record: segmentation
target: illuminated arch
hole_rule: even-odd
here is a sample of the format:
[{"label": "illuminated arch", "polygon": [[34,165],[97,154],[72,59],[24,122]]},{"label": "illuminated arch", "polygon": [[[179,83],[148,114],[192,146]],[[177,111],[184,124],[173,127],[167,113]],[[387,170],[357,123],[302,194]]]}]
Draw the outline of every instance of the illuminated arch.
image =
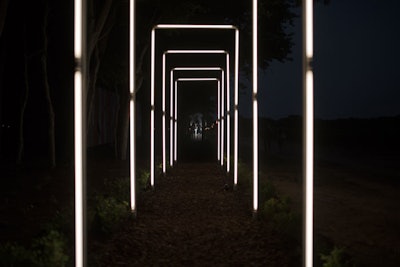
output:
[{"label": "illuminated arch", "polygon": [[[151,186],[154,186],[155,167],[154,140],[155,139],[154,132],[154,115],[155,105],[154,101],[155,91],[155,57],[156,35],[156,30],[160,30],[165,29],[169,30],[176,29],[198,29],[221,30],[235,30],[235,73],[238,73],[239,59],[239,32],[238,28],[232,25],[204,25],[182,24],[161,24],[153,27],[151,34],[151,89],[150,106],[151,104],[150,125],[150,180]],[[234,99],[234,169],[234,181],[237,182],[237,172],[238,148],[237,144],[238,138],[238,94],[235,94]],[[235,75],[235,92],[238,87],[238,75]]]},{"label": "illuminated arch", "polygon": [[[75,183],[75,267],[86,266],[86,230],[85,226],[86,200],[86,141],[85,137],[86,109],[85,101],[87,68],[86,53],[86,0],[74,0],[74,55],[75,61],[74,84],[74,163],[75,169],[74,173]],[[314,137],[313,133],[314,105],[313,99],[314,92],[312,62],[313,58],[313,0],[303,0],[303,110],[303,135],[304,153],[303,157],[304,195],[304,214],[305,220],[303,226],[304,239],[303,266],[309,267],[313,266],[313,183]],[[135,181],[135,100],[134,80],[135,68],[135,37],[134,33],[135,19],[135,0],[130,0],[130,55],[129,59],[130,65],[130,128],[131,132],[130,141],[131,210],[136,213]],[[258,208],[258,200],[257,196],[258,188],[258,138],[257,133],[258,123],[256,118],[258,110],[257,95],[258,87],[257,78],[257,37],[258,25],[257,20],[258,0],[252,0],[253,6],[252,12],[253,16],[253,108],[253,185],[253,211],[256,212]],[[216,25],[158,25],[158,29],[178,26],[182,28],[205,28],[216,29]],[[237,114],[238,96],[235,94],[235,128],[238,118]],[[152,35],[152,63],[154,59],[154,39],[155,33],[153,28]],[[152,119],[154,124],[154,94],[152,94]],[[238,52],[237,48],[234,57],[238,59]],[[152,127],[152,142],[154,142],[154,133]],[[154,172],[154,157],[151,168]],[[235,162],[238,157],[235,150]],[[222,26],[227,29],[233,26]],[[152,75],[155,68],[152,64]],[[237,68],[238,60],[235,64],[235,69]],[[238,168],[234,167],[235,173]],[[237,37],[238,32],[236,28]]]}]

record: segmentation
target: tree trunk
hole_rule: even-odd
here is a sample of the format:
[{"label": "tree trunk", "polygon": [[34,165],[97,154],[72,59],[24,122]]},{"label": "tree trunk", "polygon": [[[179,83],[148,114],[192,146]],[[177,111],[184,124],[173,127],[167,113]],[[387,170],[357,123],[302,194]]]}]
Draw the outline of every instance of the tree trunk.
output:
[{"label": "tree trunk", "polygon": [[28,60],[27,41],[26,26],[26,22],[24,25],[24,34],[23,38],[24,42],[24,74],[25,90],[22,101],[20,109],[19,120],[18,142],[17,155],[16,163],[19,165],[22,163],[22,159],[24,150],[24,117],[27,103],[29,95],[29,85],[28,64]]},{"label": "tree trunk", "polygon": [[[96,89],[97,77],[100,64],[101,55],[104,53],[107,41],[108,37],[114,23],[114,19],[110,18],[110,14],[115,15],[115,11],[111,12],[113,0],[106,0],[97,17],[94,10],[94,1],[92,0],[88,4],[89,10],[88,35],[87,60],[89,69],[87,80],[87,94],[86,98],[87,104],[87,114],[88,122],[90,121],[90,117],[92,113],[94,98]],[[103,44],[101,48],[99,44],[101,40]],[[92,60],[93,52],[95,56],[94,60]],[[89,131],[89,127],[87,127],[87,132]]]},{"label": "tree trunk", "polygon": [[[124,160],[126,159],[127,151],[128,147],[130,118],[130,112],[129,107],[130,97],[129,90],[124,90],[119,96],[120,104],[118,114],[117,128],[115,144],[116,148],[116,155],[117,159]],[[137,68],[135,85],[135,94],[139,91],[142,86],[144,78],[143,79],[142,70],[145,56],[148,50],[149,45],[145,45],[142,50],[137,62]]]},{"label": "tree trunk", "polygon": [[56,165],[55,142],[55,115],[50,91],[50,87],[48,79],[47,61],[48,49],[48,39],[47,32],[48,20],[49,8],[47,2],[45,9],[43,25],[42,31],[44,43],[43,52],[41,59],[42,67],[42,71],[44,86],[46,100],[48,115],[48,123],[49,123],[48,127],[49,149],[50,165],[53,169]]}]

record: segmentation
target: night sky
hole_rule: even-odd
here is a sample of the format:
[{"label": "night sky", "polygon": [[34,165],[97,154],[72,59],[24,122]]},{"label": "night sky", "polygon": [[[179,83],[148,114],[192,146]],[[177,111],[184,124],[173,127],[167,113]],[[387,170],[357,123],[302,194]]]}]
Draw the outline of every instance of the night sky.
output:
[{"label": "night sky", "polygon": [[[350,117],[361,118],[387,116],[395,116],[400,114],[400,89],[399,76],[400,50],[400,37],[398,13],[400,9],[400,2],[395,0],[381,1],[376,0],[360,1],[352,1],[334,0],[328,5],[316,4],[314,12],[314,60],[315,82],[315,117],[325,119],[346,118]],[[293,29],[295,45],[293,49],[293,61],[284,63],[274,62],[266,72],[260,76],[260,92],[259,96],[261,116],[280,118],[290,115],[300,115],[302,111],[301,99],[302,95],[301,64],[301,19],[298,18]],[[242,108],[242,115],[251,116],[250,109]],[[242,103],[251,98],[242,97]]]}]

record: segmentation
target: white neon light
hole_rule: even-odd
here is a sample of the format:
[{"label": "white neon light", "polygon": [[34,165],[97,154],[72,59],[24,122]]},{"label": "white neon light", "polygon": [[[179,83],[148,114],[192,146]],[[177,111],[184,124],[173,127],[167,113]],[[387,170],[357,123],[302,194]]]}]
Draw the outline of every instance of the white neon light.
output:
[{"label": "white neon light", "polygon": [[258,80],[258,49],[257,51],[258,45],[258,37],[257,39],[258,31],[258,27],[257,19],[258,15],[257,0],[253,0],[253,210],[255,213],[258,209],[258,106],[257,102]]},{"label": "white neon light", "polygon": [[177,81],[175,81],[174,98],[175,98],[174,101],[175,105],[174,103],[174,160],[176,163],[177,159],[177,110],[178,106],[177,97]]},{"label": "white neon light", "polygon": [[305,1],[306,8],[306,17],[305,15],[306,23],[306,33],[305,31],[306,37],[306,57],[308,58],[312,58],[313,56],[313,2],[308,0]]},{"label": "white neon light", "polygon": [[75,176],[75,266],[82,267],[86,265],[86,257],[85,253],[86,243],[85,215],[85,179],[85,160],[86,162],[85,151],[86,147],[85,140],[85,110],[84,100],[85,86],[85,55],[84,51],[85,43],[85,28],[86,14],[85,3],[80,0],[75,0],[74,5],[74,53],[76,64],[77,64],[74,75],[74,136]]},{"label": "white neon light", "polygon": [[219,79],[215,78],[178,78],[177,81],[216,81]]},{"label": "white neon light", "polygon": [[[226,170],[229,175],[230,169],[230,124],[230,78],[229,67],[227,67],[227,75],[226,88],[227,94],[226,98],[227,104],[226,103],[227,115],[227,163]],[[226,59],[226,66],[228,66],[230,65],[229,58],[229,54],[227,54]]]},{"label": "white neon light", "polygon": [[163,66],[162,79],[162,141],[163,149],[162,154],[163,152],[162,161],[163,159],[162,163],[163,173],[165,176],[166,172],[166,118],[165,91],[165,64],[166,56],[167,55],[163,54],[162,62]]},{"label": "white neon light", "polygon": [[134,50],[135,42],[135,0],[130,0],[130,93],[131,97],[130,102],[130,188],[131,210],[136,213],[136,187],[135,189],[136,181],[136,164],[135,153],[136,149],[135,128],[135,101],[136,101],[134,85],[135,81],[135,48]]},{"label": "white neon light", "polygon": [[150,174],[151,186],[154,187],[155,164],[154,161],[155,161],[154,156],[154,132],[155,128],[154,121],[154,111],[155,105],[154,107],[155,83],[155,50],[155,30],[153,29],[151,33],[151,63],[152,61],[151,68],[151,115],[150,132],[151,138],[150,143],[150,151],[151,149],[150,155],[151,159],[150,160]]},{"label": "white neon light", "polygon": [[[229,81],[230,78],[229,73],[230,64],[229,66],[229,53],[224,50],[166,50],[163,55],[172,54],[225,54],[227,59],[228,64],[226,66],[227,70],[227,74],[226,79]],[[172,84],[173,78],[173,71],[184,70],[223,70],[219,66],[218,68],[210,67],[176,67],[171,70],[170,78],[171,82],[170,89],[172,93],[173,88]],[[217,156],[217,160],[220,161],[220,143],[221,145],[220,139],[221,137],[220,132],[221,122],[219,117],[218,122],[218,135]],[[170,149],[172,152],[173,143],[172,145],[172,138],[170,141]],[[228,135],[230,131],[230,124],[227,128]],[[163,74],[165,71],[165,66],[163,63]],[[229,140],[227,146],[230,146]],[[220,79],[224,79],[224,75],[223,77]],[[162,83],[165,83],[164,79]],[[230,87],[227,87],[228,91]],[[172,99],[172,94],[170,98]],[[238,38],[238,36],[235,37]],[[171,104],[172,106],[172,100]],[[228,157],[229,160],[229,154]],[[172,115],[172,110],[171,113]],[[238,40],[237,41],[238,44]]]},{"label": "white neon light", "polygon": [[[151,161],[150,165],[151,171],[150,170],[151,182],[152,186],[154,186],[154,88],[155,66],[155,30],[158,29],[231,29],[235,30],[235,55],[236,67],[238,64],[238,51],[239,37],[238,28],[232,25],[205,25],[183,24],[162,24],[154,26],[151,35],[151,93],[152,97],[151,120],[151,147],[150,145],[151,153]],[[238,93],[238,83],[235,83],[235,93]],[[238,68],[235,67],[235,75],[239,76],[238,75]],[[239,121],[235,118],[235,124]],[[237,163],[236,161],[235,166],[237,169]],[[237,150],[237,142],[235,146]],[[239,126],[235,125],[236,129]],[[235,160],[237,161],[237,156]],[[238,77],[235,78],[238,79]],[[237,112],[234,113],[237,114]]]},{"label": "white neon light", "polygon": [[236,27],[232,25],[205,25],[185,24],[161,24],[155,26],[154,29],[236,29]]},{"label": "white neon light", "polygon": [[234,81],[234,186],[236,187],[238,180],[238,107],[239,81],[238,82],[239,76],[239,32],[237,29],[235,32],[235,67],[234,72],[235,70]]},{"label": "white neon light", "polygon": [[[221,71],[221,78],[223,79],[225,78],[223,69],[219,67],[174,67],[170,72],[170,77],[172,82],[174,75],[174,71]],[[164,52],[163,59],[163,113],[165,113],[165,64],[165,56],[166,54]],[[165,140],[165,136],[166,134],[163,130],[163,151],[165,151],[165,145],[166,147]],[[171,101],[171,111],[172,109],[172,103]],[[171,144],[173,143],[170,143],[171,147],[172,146]],[[163,118],[164,122],[165,118]],[[171,98],[172,100],[172,95]]]},{"label": "white neon light", "polygon": [[170,72],[170,165],[172,168],[173,164],[173,132],[174,134],[173,125],[173,117],[174,113],[173,108],[173,72]]},{"label": "white neon light", "polygon": [[201,70],[208,71],[219,71],[223,70],[222,68],[218,67],[176,67],[171,70],[178,71],[203,71]]},{"label": "white neon light", "polygon": [[[176,135],[177,129],[177,116],[176,118],[178,102],[177,101],[177,94],[178,82],[186,82],[205,81],[217,81],[217,85],[218,97],[219,99],[220,87],[220,79],[216,78],[205,78],[197,77],[195,78],[179,78],[175,80],[175,88],[174,86],[175,94],[175,106],[174,104],[175,110],[175,140],[174,144],[175,148],[174,149],[175,153],[176,153],[177,149],[177,133]],[[220,101],[218,101],[218,112],[219,110],[219,105]],[[221,76],[224,77],[224,75]],[[175,158],[175,162],[176,160],[176,158]],[[171,73],[173,72],[172,70]],[[176,154],[175,155],[175,156],[176,157]]]},{"label": "white neon light", "polygon": [[83,262],[84,260],[84,233],[83,224],[84,226],[83,217],[84,212],[83,193],[84,195],[83,187],[84,177],[83,168],[83,145],[82,114],[83,116],[82,107],[82,76],[80,71],[75,71],[75,94],[74,98],[75,104],[75,168],[75,244],[76,262],[76,266],[84,266]]},{"label": "white neon light", "polygon": [[221,136],[221,98],[220,93],[221,95],[220,88],[218,88],[217,90],[218,100],[217,98],[218,103],[217,110],[217,121],[218,125],[217,130],[218,131],[217,135],[217,159],[219,163],[221,156],[220,158],[221,152],[220,154],[221,142],[220,140]]},{"label": "white neon light", "polygon": [[313,72],[311,67],[311,63],[313,59],[313,0],[306,0],[302,2],[304,11],[303,18],[303,87],[304,94],[303,96],[304,118],[304,125],[303,129],[305,157],[303,160],[304,162],[304,209],[303,213],[305,214],[303,234],[304,238],[304,258],[303,266],[308,267],[313,267],[313,211],[314,175],[314,167],[313,163],[314,159],[314,106],[314,95]]},{"label": "white neon light", "polygon": [[221,89],[219,85],[218,86],[218,90],[221,90],[221,152],[220,165],[223,166],[224,164],[224,133],[225,129],[224,125],[225,117],[225,111],[224,98],[225,94],[224,90],[224,86],[223,84]]},{"label": "white neon light", "polygon": [[[171,79],[173,79],[174,75],[174,71],[221,71],[222,89],[224,88],[225,72],[221,67],[175,67],[170,71],[171,73]],[[218,156],[217,155],[218,161],[220,161],[220,143],[221,145],[220,138],[221,138],[220,129],[221,125],[219,122],[218,127],[218,146],[217,150]],[[207,80],[210,78],[194,78],[197,82],[199,79],[203,79]],[[220,97],[218,100],[218,106],[220,103]],[[165,68],[163,68],[163,72],[165,72]],[[218,120],[220,122],[220,114]],[[162,78],[165,79],[165,77]],[[163,101],[165,101],[164,98]],[[186,78],[181,78],[184,79]]]}]

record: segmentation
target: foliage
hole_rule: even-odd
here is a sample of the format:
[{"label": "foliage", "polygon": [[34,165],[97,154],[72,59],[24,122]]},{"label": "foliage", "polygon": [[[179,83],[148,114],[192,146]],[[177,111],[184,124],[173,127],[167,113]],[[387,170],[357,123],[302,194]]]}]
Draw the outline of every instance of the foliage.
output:
[{"label": "foliage", "polygon": [[138,173],[140,173],[138,177],[137,182],[138,187],[142,190],[146,190],[148,188],[150,180],[150,172],[147,170],[143,170],[143,169]]},{"label": "foliage", "polygon": [[32,266],[33,262],[34,254],[29,250],[15,243],[6,243],[0,245],[0,265],[6,267],[15,267]]},{"label": "foliage", "polygon": [[125,201],[120,201],[113,197],[106,197],[100,196],[96,198],[95,219],[94,217],[95,228],[101,232],[105,234],[110,234],[116,230],[121,224],[124,221],[130,217],[131,213],[129,209],[129,203]]},{"label": "foliage", "polygon": [[263,217],[272,224],[273,228],[279,232],[286,235],[286,237],[296,238],[294,239],[300,240],[301,228],[301,216],[291,211],[288,198],[282,198],[284,199],[276,198],[271,198],[264,202],[263,208],[261,211]]},{"label": "foliage", "polygon": [[327,255],[323,254],[320,254],[320,257],[323,263],[323,267],[348,267],[353,266],[348,258],[348,257],[345,252],[344,248],[339,248],[335,246],[332,251],[328,254]]},{"label": "foliage", "polygon": [[130,189],[130,181],[129,177],[123,177],[121,178],[105,179],[104,183],[110,195],[115,198],[119,201],[123,202],[124,201],[128,202],[129,201]]},{"label": "foliage", "polygon": [[69,258],[65,253],[66,247],[66,240],[64,236],[57,231],[53,230],[46,235],[37,239],[33,243],[33,251],[35,251],[34,264],[35,266],[44,267],[48,267],[57,266],[61,267],[65,266],[68,262]]},{"label": "foliage", "polygon": [[65,251],[66,251],[66,239],[60,232],[53,230],[44,235],[34,240],[32,247],[28,249],[16,243],[7,243],[0,246],[0,265],[6,267],[32,266],[35,267],[50,267],[57,266],[62,267],[67,265],[69,258]]}]

